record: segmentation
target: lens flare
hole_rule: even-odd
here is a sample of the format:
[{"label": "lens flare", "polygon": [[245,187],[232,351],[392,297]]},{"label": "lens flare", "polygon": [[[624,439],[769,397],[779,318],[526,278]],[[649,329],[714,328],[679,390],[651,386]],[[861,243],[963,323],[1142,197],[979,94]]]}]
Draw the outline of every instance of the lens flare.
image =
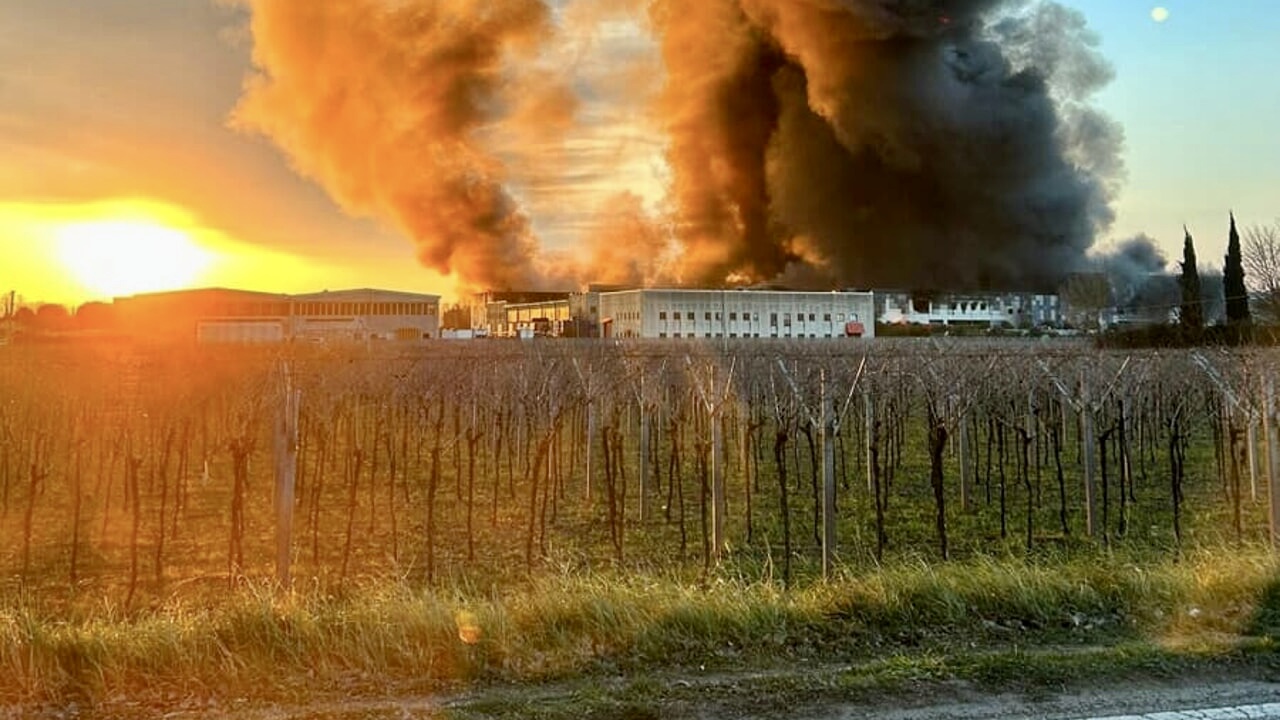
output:
[{"label": "lens flare", "polygon": [[97,220],[70,223],[58,227],[54,233],[60,261],[86,290],[110,296],[116,296],[190,287],[213,261],[213,254],[201,246],[185,231],[146,220]]}]

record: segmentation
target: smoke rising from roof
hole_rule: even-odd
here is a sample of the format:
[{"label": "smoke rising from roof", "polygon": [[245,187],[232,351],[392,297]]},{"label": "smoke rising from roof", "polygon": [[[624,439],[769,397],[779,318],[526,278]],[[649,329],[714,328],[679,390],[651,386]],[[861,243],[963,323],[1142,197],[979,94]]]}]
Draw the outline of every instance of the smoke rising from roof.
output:
[{"label": "smoke rising from roof", "polygon": [[1139,235],[1123,241],[1115,247],[1096,254],[1092,259],[1093,265],[1108,277],[1114,292],[1116,304],[1123,307],[1131,302],[1151,281],[1152,276],[1165,272],[1168,266],[1168,260],[1153,238],[1146,235]]},{"label": "smoke rising from roof", "polygon": [[[1119,128],[1088,105],[1089,97],[1112,77],[1079,13],[1051,3],[995,0],[611,0],[594,10],[588,0],[357,0],[329,4],[303,0],[246,0],[251,8],[255,66],[235,122],[276,141],[301,172],[318,180],[345,209],[395,222],[416,241],[422,262],[473,285],[507,287],[607,278],[707,284],[785,280],[814,285],[903,286],[941,289],[1050,287],[1066,272],[1086,266],[1085,253],[1111,220],[1110,200],[1122,175]],[[636,78],[635,96],[652,99],[648,122],[663,139],[669,176],[666,202],[655,210],[626,193],[599,209],[609,220],[578,248],[549,253],[539,246],[511,182],[565,163],[560,153],[514,153],[513,146],[550,142],[582,130],[583,90],[569,71],[549,72],[535,58],[622,13],[648,28],[664,74],[655,93]],[[641,258],[616,251],[622,237],[635,238],[634,251],[662,256]],[[620,68],[613,77],[640,78]]]}]

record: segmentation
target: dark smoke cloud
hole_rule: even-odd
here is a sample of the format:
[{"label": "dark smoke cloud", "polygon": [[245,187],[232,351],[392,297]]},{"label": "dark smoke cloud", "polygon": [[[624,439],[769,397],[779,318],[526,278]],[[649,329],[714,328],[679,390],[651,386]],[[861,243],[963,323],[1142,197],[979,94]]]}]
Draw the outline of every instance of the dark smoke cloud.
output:
[{"label": "dark smoke cloud", "polygon": [[[1079,13],[1049,2],[1007,0],[567,0],[550,7],[541,0],[245,0],[250,6],[257,68],[235,117],[241,126],[264,134],[284,148],[300,171],[319,180],[347,210],[393,220],[416,240],[422,262],[474,285],[515,286],[611,279],[709,284],[780,281],[802,285],[933,288],[1054,288],[1065,272],[1087,267],[1086,252],[1111,221],[1111,199],[1123,173],[1118,126],[1089,106],[1089,98],[1112,77]],[[636,195],[621,194],[601,209],[615,226],[581,236],[579,247],[558,253],[542,251],[516,198],[590,226],[596,209],[576,200],[571,156],[583,146],[584,118],[635,125],[634,102],[649,106],[648,119],[664,139],[670,176],[666,206],[653,214]],[[547,48],[586,58],[598,44],[595,30],[626,15],[652,33],[661,70],[643,52],[575,79],[574,59],[546,63]],[[623,241],[652,258],[616,252]],[[628,107],[616,116],[600,110],[604,105]]]},{"label": "dark smoke cloud", "polygon": [[1154,277],[1166,272],[1169,263],[1163,252],[1152,238],[1146,235],[1139,235],[1123,241],[1114,247],[1100,252],[1093,256],[1091,263],[1094,269],[1104,273],[1110,281],[1117,305],[1123,307],[1131,303],[1152,283],[1160,284]]},{"label": "dark smoke cloud", "polygon": [[[664,55],[673,89],[668,95],[675,191],[695,280],[713,283],[727,271],[752,280],[771,279],[798,261],[787,249],[799,237],[829,265],[824,269],[841,284],[940,288],[1053,287],[1064,271],[1079,266],[1097,231],[1111,223],[1110,196],[1119,173],[1117,128],[1086,106],[1087,96],[1110,79],[1079,14],[1048,3],[1030,7],[993,0],[809,0],[720,0],[716,18],[705,17],[711,4],[658,0],[669,21],[664,30]],[[767,158],[763,193],[759,181],[761,150]],[[716,32],[699,44],[694,34],[707,26]],[[762,204],[768,204],[768,221],[754,222]]]}]

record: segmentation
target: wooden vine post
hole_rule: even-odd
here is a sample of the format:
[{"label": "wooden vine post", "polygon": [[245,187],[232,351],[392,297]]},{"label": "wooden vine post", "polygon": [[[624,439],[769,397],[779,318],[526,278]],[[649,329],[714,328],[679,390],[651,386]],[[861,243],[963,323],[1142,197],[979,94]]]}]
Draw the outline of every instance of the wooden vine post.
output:
[{"label": "wooden vine post", "polygon": [[281,366],[281,401],[274,429],[275,482],[274,503],[276,515],[276,571],[277,581],[282,588],[287,589],[292,585],[290,568],[299,438],[298,422],[301,398],[301,390],[294,387],[289,364],[285,362]]}]

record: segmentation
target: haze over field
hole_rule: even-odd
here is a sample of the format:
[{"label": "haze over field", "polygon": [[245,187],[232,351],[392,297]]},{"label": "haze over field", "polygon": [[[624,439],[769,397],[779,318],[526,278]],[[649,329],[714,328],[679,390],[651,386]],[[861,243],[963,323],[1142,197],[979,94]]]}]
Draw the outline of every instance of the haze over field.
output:
[{"label": "haze over field", "polygon": [[[1146,256],[1173,255],[1186,220],[1213,259],[1227,208],[1260,222],[1276,214],[1264,190],[1280,181],[1262,119],[1280,107],[1274,84],[1245,81],[1279,51],[1266,41],[1278,22],[1262,0],[1156,8],[1085,0],[1063,3],[975,0],[789,2],[784,0],[563,0],[309,3],[300,0],[43,2],[19,0],[0,10],[9,33],[0,35],[1,144],[13,162],[0,172],[0,239],[8,261],[0,283],[33,298],[69,301],[164,287],[217,284],[287,291],[370,284],[443,292],[483,286],[563,286],[585,281],[710,283],[778,280],[799,286],[1046,287],[1097,247],[1146,232],[1154,239]],[[117,249],[128,274],[64,261],[78,241]],[[136,236],[170,237],[183,248],[158,254]]]}]

